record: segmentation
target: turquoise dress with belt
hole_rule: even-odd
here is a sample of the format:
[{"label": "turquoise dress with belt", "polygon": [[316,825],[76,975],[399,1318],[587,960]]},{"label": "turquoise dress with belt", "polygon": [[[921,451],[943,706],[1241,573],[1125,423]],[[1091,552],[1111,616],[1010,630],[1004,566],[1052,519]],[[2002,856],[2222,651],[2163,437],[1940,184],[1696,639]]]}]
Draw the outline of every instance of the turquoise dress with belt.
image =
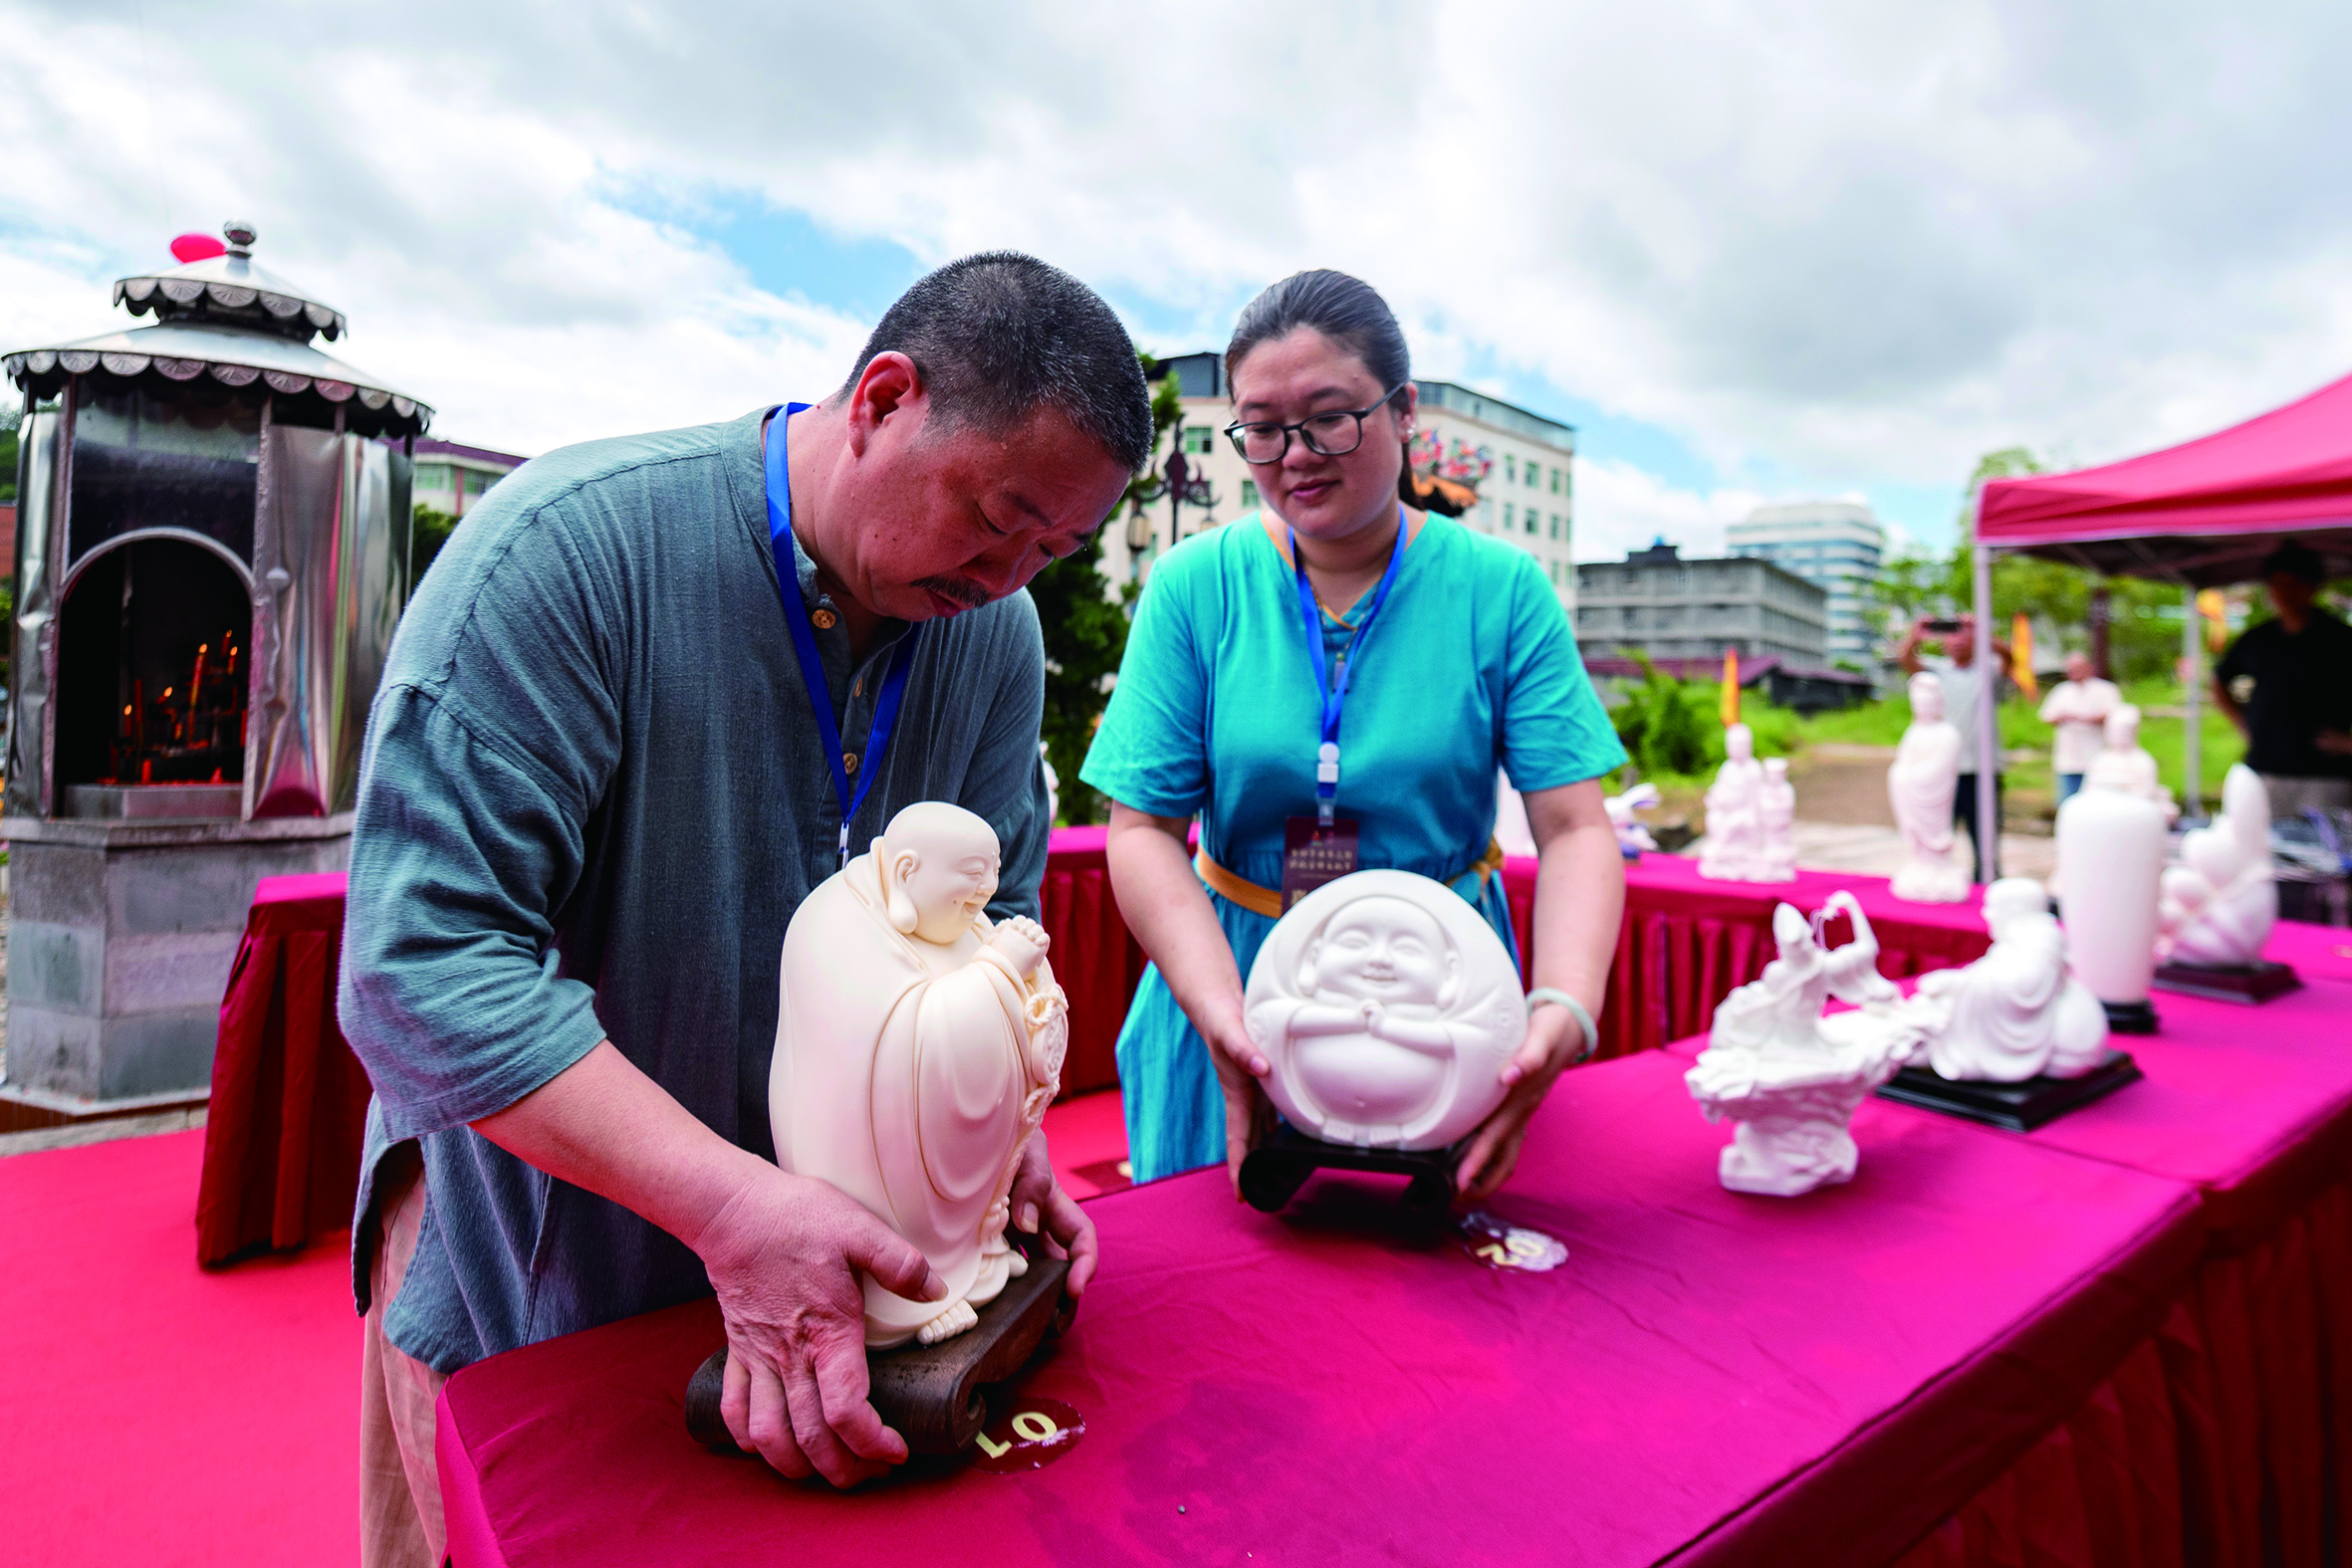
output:
[{"label": "turquoise dress with belt", "polygon": [[[1453,885],[1518,953],[1501,879],[1474,870],[1493,836],[1499,766],[1524,793],[1595,779],[1622,765],[1626,757],[1589,682],[1560,602],[1535,560],[1514,547],[1433,514],[1409,542],[1387,600],[1354,650],[1340,732],[1339,814],[1360,822],[1359,866],[1401,868]],[[1179,545],[1157,562],[1138,605],[1117,682],[1079,777],[1129,808],[1166,817],[1199,817],[1202,850],[1235,875],[1266,888],[1280,887],[1286,817],[1312,816],[1320,712],[1292,563],[1255,513]],[[1116,1045],[1133,1177],[1138,1184],[1224,1161],[1224,1106],[1208,1050],[1153,965],[1145,971]],[[1274,921],[1212,892],[1211,902],[1245,980]],[[1323,616],[1327,658],[1353,641],[1353,608],[1343,621]]]}]

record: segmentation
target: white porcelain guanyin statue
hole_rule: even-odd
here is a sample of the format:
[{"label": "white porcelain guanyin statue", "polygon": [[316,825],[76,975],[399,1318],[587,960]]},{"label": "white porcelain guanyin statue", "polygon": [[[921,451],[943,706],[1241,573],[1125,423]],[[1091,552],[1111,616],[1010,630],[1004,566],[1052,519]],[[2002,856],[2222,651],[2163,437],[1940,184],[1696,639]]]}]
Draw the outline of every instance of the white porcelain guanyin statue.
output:
[{"label": "white porcelain guanyin statue", "polygon": [[1793,826],[1795,791],[1787,777],[1788,762],[1780,757],[1763,760],[1764,784],[1760,798],[1763,844],[1759,864],[1757,881],[1794,881],[1797,863]]},{"label": "white porcelain guanyin statue", "polygon": [[2162,808],[2168,825],[2178,817],[2179,807],[2170,790],[2162,786],[2155,758],[2140,746],[2138,738],[2143,715],[2136,705],[2124,703],[2112,710],[2104,722],[2104,745],[2084,774],[2084,788],[2115,789],[2151,800]]},{"label": "white porcelain guanyin statue", "polygon": [[1711,879],[1752,881],[1772,879],[1764,874],[1765,847],[1764,814],[1764,771],[1754,756],[1753,732],[1746,724],[1734,724],[1725,730],[1726,758],[1705,796],[1705,836],[1700,848],[1699,875]]},{"label": "white porcelain guanyin statue", "polygon": [[2065,934],[2049,912],[2045,889],[2030,878],[1999,879],[1986,890],[1983,912],[1994,944],[1986,955],[1964,968],[1931,972],[1922,977],[1913,998],[1897,1010],[1925,1034],[1925,1064],[1947,1079],[2018,1082],[2037,1076],[2077,1077],[2097,1067],[2104,1058],[2108,1031],[2106,1013],[2096,996],[2069,972]]},{"label": "white porcelain guanyin statue", "polygon": [[1644,782],[1634,784],[1621,794],[1604,797],[1603,804],[1622,853],[1637,853],[1657,850],[1658,846],[1648,827],[1636,818],[1635,812],[1655,807],[1662,797],[1653,784]]},{"label": "white porcelain guanyin statue", "polygon": [[999,885],[1000,844],[986,820],[952,803],[922,802],[898,811],[869,850],[813,890],[794,916],[783,947],[779,1028],[770,1084],[772,1124],[780,1166],[839,1187],[921,1250],[949,1288],[943,1301],[911,1301],[864,1280],[866,1344],[877,1349],[916,1339],[930,1344],[967,1328],[1027,1262],[1005,1239],[1011,1186],[1023,1151],[1056,1091],[1067,1040],[1066,1004],[1046,961],[1048,935],[1027,918],[993,925],[983,911]]},{"label": "white porcelain guanyin statue", "polygon": [[1909,854],[1890,882],[1894,896],[1911,902],[1948,903],[1966,899],[1970,885],[1968,873],[1953,863],[1955,794],[1963,739],[1945,717],[1943,684],[1936,674],[1924,671],[1911,677],[1907,689],[1913,716],[1887,775],[1890,801]]},{"label": "white porcelain guanyin statue", "polygon": [[1276,923],[1253,966],[1244,998],[1245,1025],[1272,1067],[1265,1084],[1272,1102],[1297,1130],[1322,1141],[1371,1148],[1419,1150],[1446,1148],[1479,1126],[1507,1092],[1501,1074],[1526,1037],[1527,1007],[1513,957],[1472,905],[1441,883],[1404,871],[1376,868],[1343,876],[1305,895]]},{"label": "white porcelain guanyin statue", "polygon": [[[1710,1121],[1734,1119],[1734,1140],[1722,1153],[1718,1175],[1727,1190],[1789,1197],[1852,1178],[1859,1154],[1847,1126],[1857,1105],[1905,1064],[1921,1042],[1918,1028],[1895,1013],[1901,992],[1876,970],[1878,947],[1866,917],[1852,894],[1839,891],[1811,921],[1786,902],[1775,907],[1772,924],[1778,954],[1760,979],[1734,991],[1715,1012],[1709,1045],[1686,1075],[1686,1083]],[[1853,922],[1855,939],[1832,952],[1819,945],[1820,922],[1842,908]],[[1823,1017],[1822,1008],[1831,996],[1857,1004],[1857,1009]]]},{"label": "white porcelain guanyin statue", "polygon": [[2231,767],[2223,785],[2223,813],[2210,825],[2184,834],[2181,864],[2163,872],[2157,955],[2163,961],[2213,967],[2236,967],[2257,964],[2277,918],[2278,900],[2269,840],[2268,792],[2259,776],[2241,763]]}]

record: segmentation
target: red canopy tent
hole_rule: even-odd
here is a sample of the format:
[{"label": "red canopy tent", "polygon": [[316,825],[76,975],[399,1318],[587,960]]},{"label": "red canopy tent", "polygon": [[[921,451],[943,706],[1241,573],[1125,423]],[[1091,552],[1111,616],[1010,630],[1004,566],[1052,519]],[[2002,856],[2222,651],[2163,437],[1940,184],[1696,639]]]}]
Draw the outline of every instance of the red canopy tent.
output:
[{"label": "red canopy tent", "polygon": [[[2264,556],[2290,535],[2320,554],[2330,575],[2352,574],[2352,375],[2284,406],[2215,434],[2153,453],[2071,473],[1990,480],[1979,497],[1975,539],[1976,658],[1991,665],[1991,562],[1996,555],[2022,552],[2103,572],[2180,582],[2186,591],[2253,578]],[[1979,777],[1981,851],[1990,866],[1997,832],[1992,772]],[[2194,808],[2200,681],[2187,682],[2189,706],[2187,765]],[[1982,755],[1994,756],[1996,711],[1987,703],[1980,714]],[[2197,616],[2187,616],[2185,647],[2196,658]]]}]

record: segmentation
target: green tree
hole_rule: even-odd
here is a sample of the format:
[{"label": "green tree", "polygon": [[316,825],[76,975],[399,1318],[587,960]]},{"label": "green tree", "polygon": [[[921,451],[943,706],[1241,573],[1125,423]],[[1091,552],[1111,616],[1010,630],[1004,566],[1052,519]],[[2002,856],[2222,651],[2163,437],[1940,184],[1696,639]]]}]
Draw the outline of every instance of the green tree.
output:
[{"label": "green tree", "polygon": [[[1046,656],[1045,709],[1041,732],[1059,786],[1059,817],[1064,824],[1085,824],[1104,814],[1100,795],[1081,782],[1078,775],[1107,700],[1108,687],[1121,662],[1129,624],[1127,604],[1135,596],[1132,584],[1113,599],[1101,570],[1102,546],[1099,530],[1080,550],[1046,566],[1028,586],[1040,616]],[[1152,404],[1154,457],[1161,437],[1175,425],[1181,414],[1180,390],[1173,374],[1157,378],[1158,363],[1149,355],[1140,355],[1147,381],[1156,380]],[[1125,510],[1139,513],[1154,484],[1149,460],[1127,489]],[[1123,510],[1114,508],[1113,523]]]},{"label": "green tree", "polygon": [[1608,711],[1614,728],[1636,770],[1646,779],[1669,775],[1688,777],[1700,774],[1710,760],[1710,728],[1715,716],[1704,711],[1687,684],[1662,673],[1641,650],[1631,654],[1644,673],[1643,684],[1627,689],[1624,700]]},{"label": "green tree", "polygon": [[[19,433],[22,416],[21,407],[0,407],[0,504],[14,503],[18,498]],[[12,563],[0,563],[0,570],[12,570]]]},{"label": "green tree", "polygon": [[419,503],[413,507],[412,523],[410,587],[412,591],[445,545],[459,520],[456,516]]}]

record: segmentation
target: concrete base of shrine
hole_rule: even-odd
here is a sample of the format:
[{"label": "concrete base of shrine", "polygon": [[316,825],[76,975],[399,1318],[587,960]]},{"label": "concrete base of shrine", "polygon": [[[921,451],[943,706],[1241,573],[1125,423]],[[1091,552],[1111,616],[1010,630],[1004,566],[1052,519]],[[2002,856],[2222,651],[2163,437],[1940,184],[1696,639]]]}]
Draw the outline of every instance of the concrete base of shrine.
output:
[{"label": "concrete base of shrine", "polygon": [[6,1071],[0,1082],[0,1116],[22,1127],[155,1111],[200,1100],[208,1088],[221,1000],[258,881],[267,876],[338,871],[347,866],[351,818],[346,816],[255,821],[0,818],[10,850]]}]

